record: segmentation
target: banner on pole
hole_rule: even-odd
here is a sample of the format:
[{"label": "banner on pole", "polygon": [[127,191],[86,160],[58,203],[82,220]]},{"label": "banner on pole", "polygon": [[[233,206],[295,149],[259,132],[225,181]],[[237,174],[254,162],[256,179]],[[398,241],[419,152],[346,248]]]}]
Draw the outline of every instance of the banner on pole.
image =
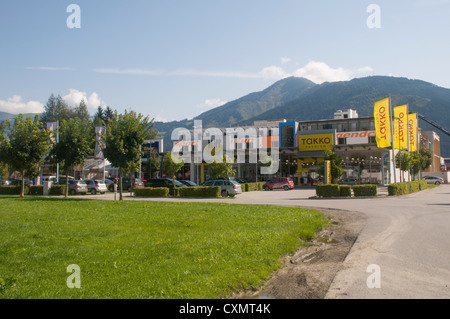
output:
[{"label": "banner on pole", "polygon": [[376,140],[378,148],[385,148],[391,146],[391,132],[390,121],[389,102],[390,104],[389,97],[380,101],[374,103],[374,108],[375,128]]},{"label": "banner on pole", "polygon": [[409,145],[409,151],[412,152],[417,152],[418,150],[418,132],[417,117],[417,113],[413,113],[408,115],[408,119]]},{"label": "banner on pole", "polygon": [[394,148],[396,149],[403,150],[408,149],[408,138],[407,131],[408,133],[407,127],[408,109],[407,105],[401,105],[403,106],[398,106],[394,108]]},{"label": "banner on pole", "polygon": [[105,132],[105,128],[101,126],[97,127],[95,127],[95,131],[96,137],[95,136],[96,141],[94,157],[96,159],[104,159],[103,151],[104,147],[104,139],[101,137],[103,136]]}]

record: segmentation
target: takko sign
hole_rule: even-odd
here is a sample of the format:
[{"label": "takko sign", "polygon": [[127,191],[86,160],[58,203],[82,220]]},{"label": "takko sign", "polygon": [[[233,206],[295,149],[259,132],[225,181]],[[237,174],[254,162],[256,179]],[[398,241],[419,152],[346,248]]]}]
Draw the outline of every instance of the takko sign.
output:
[{"label": "takko sign", "polygon": [[390,115],[390,100],[391,99],[387,98],[380,101],[374,103],[374,109],[375,127],[377,147],[382,148],[391,147],[391,138]]},{"label": "takko sign", "polygon": [[298,136],[298,143],[300,151],[314,151],[321,150],[332,149],[334,142],[334,137],[332,133],[327,134],[323,134],[301,135]]}]

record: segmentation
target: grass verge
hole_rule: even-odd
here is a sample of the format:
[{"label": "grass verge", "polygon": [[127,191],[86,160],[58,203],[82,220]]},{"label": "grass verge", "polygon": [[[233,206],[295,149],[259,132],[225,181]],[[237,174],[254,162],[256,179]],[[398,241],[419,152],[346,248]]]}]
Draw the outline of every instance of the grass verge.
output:
[{"label": "grass verge", "polygon": [[[0,197],[0,208],[0,298],[138,298],[148,298],[158,299],[169,298],[225,298],[235,291],[261,286],[271,273],[281,266],[280,257],[294,251],[311,239],[326,223],[324,216],[318,211],[306,209],[270,206],[257,206],[215,203],[177,203],[138,201],[111,201],[34,197],[24,198]],[[73,263],[80,267],[81,289],[69,289],[66,282],[71,273],[67,273],[67,267]]]}]

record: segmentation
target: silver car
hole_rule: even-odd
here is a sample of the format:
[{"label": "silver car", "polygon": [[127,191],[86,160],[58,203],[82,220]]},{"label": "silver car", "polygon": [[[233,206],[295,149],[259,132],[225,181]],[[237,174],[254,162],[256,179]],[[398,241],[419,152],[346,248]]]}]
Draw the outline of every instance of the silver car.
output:
[{"label": "silver car", "polygon": [[89,192],[93,195],[94,195],[97,193],[105,194],[107,190],[107,187],[105,182],[101,180],[96,180],[90,179],[92,180],[87,180],[85,181],[87,185],[88,191]]},{"label": "silver car", "polygon": [[435,176],[426,176],[422,179],[426,181],[427,181],[428,184],[434,184],[439,185],[444,183],[444,182],[443,178]]},{"label": "silver car", "polygon": [[229,196],[234,196],[243,192],[240,184],[234,180],[230,180],[227,182],[227,186],[225,185],[226,181],[224,180],[210,180],[201,184],[201,186],[217,186],[221,187],[221,193],[222,197],[226,197],[227,193],[227,191]]},{"label": "silver car", "polygon": [[79,194],[86,194],[88,191],[87,185],[84,180],[74,180],[72,179],[68,181],[69,185],[68,184],[69,189],[69,193],[72,195]]}]

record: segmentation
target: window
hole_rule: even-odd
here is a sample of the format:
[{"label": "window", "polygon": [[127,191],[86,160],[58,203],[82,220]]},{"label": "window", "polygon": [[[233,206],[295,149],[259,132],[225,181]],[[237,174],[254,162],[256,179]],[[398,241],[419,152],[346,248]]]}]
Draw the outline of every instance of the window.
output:
[{"label": "window", "polygon": [[338,145],[343,145],[347,144],[347,139],[345,138],[338,138]]},{"label": "window", "polygon": [[294,147],[294,127],[292,126],[282,126],[281,129],[281,146],[284,147]]}]

